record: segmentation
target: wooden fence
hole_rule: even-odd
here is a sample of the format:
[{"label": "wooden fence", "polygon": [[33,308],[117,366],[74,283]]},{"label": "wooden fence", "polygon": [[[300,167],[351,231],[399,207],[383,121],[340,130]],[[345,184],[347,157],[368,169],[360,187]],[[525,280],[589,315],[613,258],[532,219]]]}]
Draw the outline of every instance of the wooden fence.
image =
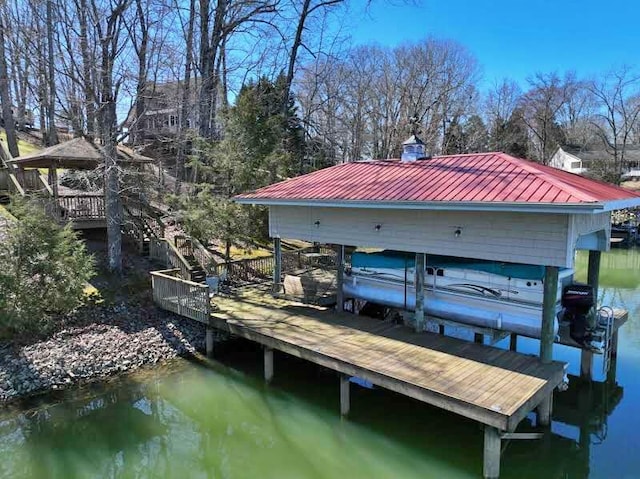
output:
[{"label": "wooden fence", "polygon": [[[228,280],[240,283],[249,283],[263,281],[272,278],[275,264],[273,255],[256,258],[236,260],[226,263],[217,264],[212,274],[219,275],[226,274]],[[336,262],[336,255],[335,251],[327,247],[312,247],[294,251],[282,251],[282,273],[291,272],[296,270],[314,268],[335,268]]]},{"label": "wooden fence", "polygon": [[211,311],[209,288],[207,285],[185,280],[176,276],[179,272],[178,268],[160,271],[151,272],[153,296],[154,302],[163,309],[171,311],[181,316],[183,316],[208,324]]}]

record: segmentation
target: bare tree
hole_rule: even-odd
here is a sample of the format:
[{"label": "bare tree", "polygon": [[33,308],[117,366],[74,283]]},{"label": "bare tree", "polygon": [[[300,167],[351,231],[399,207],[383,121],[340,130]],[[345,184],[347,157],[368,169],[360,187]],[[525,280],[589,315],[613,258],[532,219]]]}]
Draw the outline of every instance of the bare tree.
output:
[{"label": "bare tree", "polygon": [[195,0],[190,0],[185,31],[185,52],[184,75],[182,91],[181,113],[179,117],[178,149],[176,159],[176,175],[175,194],[179,193],[184,175],[184,167],[186,152],[186,137],[185,133],[188,127],[192,126],[189,121],[192,90],[191,79],[194,57],[193,53],[194,35],[194,28],[196,13],[196,4]]},{"label": "bare tree", "polygon": [[47,134],[47,145],[54,145],[58,143],[58,138],[55,120],[56,100],[55,63],[56,59],[54,55],[54,33],[55,23],[53,9],[53,0],[47,0],[46,5],[46,18],[47,50],[48,98],[48,120],[49,128]]},{"label": "bare tree", "polygon": [[640,121],[640,76],[636,74],[628,67],[623,67],[606,74],[602,79],[591,81],[588,88],[597,103],[597,109],[592,122],[611,157],[611,168],[606,168],[606,173],[613,175],[608,179],[619,182],[626,166],[625,153],[634,131]]},{"label": "bare tree", "polygon": [[568,74],[562,79],[555,73],[547,74],[537,73],[528,80],[530,88],[521,98],[521,105],[524,113],[522,118],[531,133],[531,143],[535,152],[535,159],[541,163],[548,164],[555,149],[563,141],[561,128],[558,122],[559,114],[567,103],[568,95],[576,80],[572,74]]},{"label": "bare tree", "polygon": [[104,166],[105,212],[107,224],[108,252],[109,269],[118,272],[122,271],[121,234],[122,210],[117,159],[117,121],[116,106],[121,80],[114,80],[114,70],[116,59],[122,47],[120,38],[124,13],[130,4],[130,0],[110,0],[104,5],[98,6],[95,0],[91,0],[92,13],[100,42],[101,58],[99,75],[100,81],[100,98],[101,102],[98,114],[104,159]]},{"label": "bare tree", "polygon": [[11,155],[15,157],[19,156],[16,133],[15,132],[15,123],[12,111],[12,102],[10,92],[9,79],[7,69],[7,64],[5,54],[5,45],[4,26],[2,23],[2,18],[0,15],[0,101],[2,104],[2,116],[7,139],[8,148]]}]

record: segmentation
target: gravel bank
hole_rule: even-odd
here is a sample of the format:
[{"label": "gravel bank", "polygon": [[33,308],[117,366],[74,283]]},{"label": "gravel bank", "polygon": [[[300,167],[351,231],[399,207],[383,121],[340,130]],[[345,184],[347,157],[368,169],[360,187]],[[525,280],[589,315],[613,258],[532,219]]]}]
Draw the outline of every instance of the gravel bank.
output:
[{"label": "gravel bank", "polygon": [[0,404],[17,398],[68,387],[76,383],[100,380],[109,376],[180,356],[187,356],[204,349],[205,328],[202,324],[182,318],[156,308],[131,308],[124,305],[109,307],[94,307],[83,314],[90,317],[90,321],[81,321],[56,333],[46,340],[26,345],[0,343]]}]

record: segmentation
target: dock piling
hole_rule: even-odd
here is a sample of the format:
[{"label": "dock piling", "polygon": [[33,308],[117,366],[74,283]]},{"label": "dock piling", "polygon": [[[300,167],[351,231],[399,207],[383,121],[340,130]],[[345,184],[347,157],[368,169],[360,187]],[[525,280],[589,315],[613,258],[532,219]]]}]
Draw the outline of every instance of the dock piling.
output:
[{"label": "dock piling", "polygon": [[597,307],[598,301],[598,294],[599,278],[601,258],[601,251],[590,250],[588,258],[588,266],[587,283],[593,288],[594,294],[594,301]]},{"label": "dock piling", "polygon": [[551,425],[552,412],[553,398],[553,392],[548,397],[543,400],[538,406],[536,412],[537,418],[537,422],[538,426],[542,426],[547,427]]},{"label": "dock piling", "polygon": [[483,475],[485,479],[497,479],[500,474],[501,442],[501,438],[499,430],[497,428],[490,426],[485,426],[484,431],[484,444],[483,467]]},{"label": "dock piling", "polygon": [[274,368],[273,349],[269,347],[264,347],[264,370],[265,380],[267,384],[271,383],[274,375]]},{"label": "dock piling", "polygon": [[556,266],[546,266],[545,270],[543,294],[543,307],[540,346],[540,358],[543,363],[551,363],[553,358],[553,346],[555,338],[554,326],[556,311],[556,302],[559,268]]},{"label": "dock piling", "polygon": [[580,364],[580,378],[586,380],[592,380],[592,375],[594,354],[591,350],[587,349],[581,349]]},{"label": "dock piling", "polygon": [[282,256],[281,239],[277,237],[273,239],[274,257],[273,284],[273,294],[276,295],[280,294],[281,290],[282,272]]},{"label": "dock piling", "polygon": [[337,299],[336,312],[344,312],[344,295],[343,291],[344,275],[344,269],[345,249],[344,245],[338,245],[337,248],[336,266],[337,270],[336,284],[337,292]]},{"label": "dock piling", "polygon": [[350,385],[349,376],[341,373],[340,378],[340,406],[341,416],[345,417],[349,415],[350,409]]},{"label": "dock piling", "polygon": [[415,260],[416,265],[415,270],[415,329],[418,333],[424,330],[425,315],[424,314],[424,301],[425,297],[424,293],[426,258],[424,253],[416,253]]},{"label": "dock piling", "polygon": [[207,325],[206,330],[205,344],[206,346],[206,354],[208,357],[212,357],[214,352],[214,331],[213,327]]}]

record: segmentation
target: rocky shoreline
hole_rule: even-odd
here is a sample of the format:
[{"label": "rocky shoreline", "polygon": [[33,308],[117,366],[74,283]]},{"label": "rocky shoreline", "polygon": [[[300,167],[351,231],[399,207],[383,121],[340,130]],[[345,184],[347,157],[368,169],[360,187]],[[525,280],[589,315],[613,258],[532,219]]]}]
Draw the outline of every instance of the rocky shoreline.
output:
[{"label": "rocky shoreline", "polygon": [[154,307],[131,307],[123,303],[110,307],[93,307],[82,313],[85,319],[77,320],[46,339],[28,344],[0,343],[0,405],[24,397],[67,388],[80,383],[98,381],[117,374],[134,370],[146,365],[151,365],[180,356],[191,356],[204,349],[205,327],[200,323],[182,318]]}]

